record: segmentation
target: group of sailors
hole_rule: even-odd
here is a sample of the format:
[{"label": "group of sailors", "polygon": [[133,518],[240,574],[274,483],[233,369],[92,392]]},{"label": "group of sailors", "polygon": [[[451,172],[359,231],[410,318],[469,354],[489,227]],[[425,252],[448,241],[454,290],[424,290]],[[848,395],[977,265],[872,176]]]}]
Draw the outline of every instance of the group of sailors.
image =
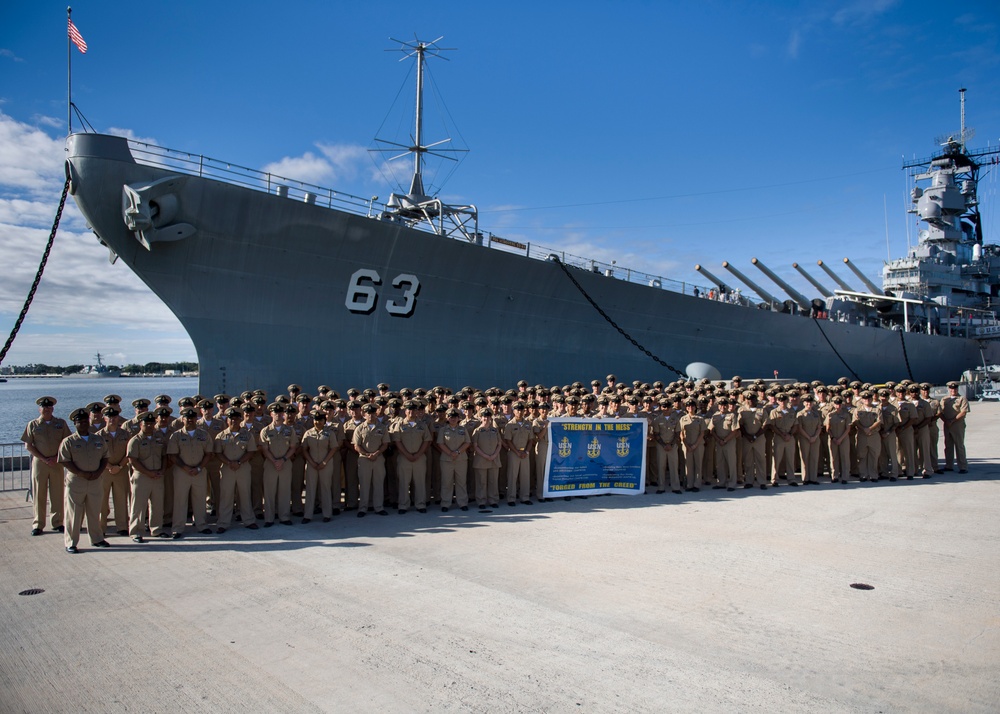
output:
[{"label": "group of sailors", "polygon": [[[67,552],[76,553],[85,514],[91,545],[103,549],[111,519],[118,534],[141,544],[148,537],[178,539],[191,527],[200,534],[223,534],[237,523],[250,530],[319,519],[326,523],[343,511],[386,516],[386,505],[405,515],[411,508],[424,514],[430,504],[467,511],[471,500],[482,510],[500,507],[501,487],[508,506],[551,500],[543,492],[551,417],[590,419],[645,418],[648,423],[647,485],[659,493],[760,487],[816,485],[824,474],[834,483],[924,478],[950,470],[967,471],[964,437],[969,404],[951,381],[945,399],[930,399],[931,385],[906,381],[876,386],[841,379],[833,386],[818,382],[777,385],[758,380],[745,386],[739,376],[725,382],[622,383],[610,374],[605,380],[549,388],[520,381],[515,389],[400,389],[348,389],[344,398],[324,384],[311,396],[294,383],[271,401],[263,390],[178,399],[175,414],[170,395],[132,401],[135,415],[125,420],[117,394],[70,412],[68,423],[54,415],[55,398],[38,398],[40,416],[27,424],[22,439],[32,457],[33,535],[42,535],[51,502],[50,528],[63,533]],[[944,436],[944,464],[937,457],[941,432]]]}]

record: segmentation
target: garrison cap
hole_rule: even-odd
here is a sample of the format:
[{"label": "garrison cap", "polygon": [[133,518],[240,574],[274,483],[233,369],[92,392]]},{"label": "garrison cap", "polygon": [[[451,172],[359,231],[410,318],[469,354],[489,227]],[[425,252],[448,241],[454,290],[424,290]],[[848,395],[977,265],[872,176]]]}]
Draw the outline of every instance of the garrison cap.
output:
[{"label": "garrison cap", "polygon": [[191,418],[197,418],[198,414],[195,409],[188,407],[180,410],[180,416],[186,419]]},{"label": "garrison cap", "polygon": [[606,381],[616,381],[616,376],[613,374],[608,374],[606,377]]},{"label": "garrison cap", "polygon": [[552,407],[547,403],[544,402],[539,404],[538,409],[540,410],[549,411]]},{"label": "garrison cap", "polygon": [[597,403],[600,405],[607,405],[609,402],[608,396],[602,395],[601,396],[597,398]]},{"label": "garrison cap", "polygon": [[[322,401],[318,406],[323,410],[332,410],[337,408],[338,404],[332,400],[327,399]],[[344,403],[339,406],[346,407],[346,403]]]},{"label": "garrison cap", "polygon": [[517,382],[517,386],[520,387],[526,387],[528,386],[528,382],[526,380],[522,379]]},{"label": "garrison cap", "polygon": [[157,404],[167,404],[171,403],[172,399],[169,395],[161,394],[154,397],[153,401]]},{"label": "garrison cap", "polygon": [[517,401],[513,403],[512,408],[515,410],[524,410],[525,408],[525,403],[522,401]]},{"label": "garrison cap", "polygon": [[109,405],[114,404],[120,404],[122,400],[121,396],[114,394],[109,394],[104,397],[103,400],[104,403]]},{"label": "garrison cap", "polygon": [[692,397],[688,397],[683,400],[683,403],[685,407],[690,406],[696,406],[697,404],[696,400]]},{"label": "garrison cap", "polygon": [[843,404],[844,402],[843,398],[839,396],[835,396],[832,400],[834,404],[839,405]]},{"label": "garrison cap", "polygon": [[256,396],[261,396],[266,398],[267,395],[265,390],[261,389],[256,389],[252,391],[252,394]]},{"label": "garrison cap", "polygon": [[87,420],[89,421],[89,411],[85,408],[77,408],[70,413],[69,417],[72,422],[82,421]]},{"label": "garrison cap", "polygon": [[862,399],[871,399],[873,395],[870,391],[866,390],[862,390],[859,395]]},{"label": "garrison cap", "polygon": [[230,401],[230,405],[234,407],[242,407],[246,400],[241,397],[233,397]]},{"label": "garrison cap", "polygon": [[117,416],[121,413],[119,409],[114,406],[109,405],[103,408],[101,412],[103,416],[112,417]]},{"label": "garrison cap", "polygon": [[841,386],[848,386],[850,380],[846,377],[841,377],[837,379],[837,384]]},{"label": "garrison cap", "polygon": [[150,412],[146,412],[138,419],[144,423],[155,423],[156,417],[154,413]]},{"label": "garrison cap", "polygon": [[957,389],[959,385],[959,383],[955,381],[949,381],[946,386],[950,389]]},{"label": "garrison cap", "polygon": [[416,403],[412,400],[406,400],[402,405],[403,408],[407,410],[412,410],[416,409]]},{"label": "garrison cap", "polygon": [[810,395],[807,394],[807,395],[803,397],[801,401],[804,403],[807,402],[811,403],[814,402],[814,397]]},{"label": "garrison cap", "polygon": [[919,385],[915,384],[911,384],[908,388],[908,392],[911,394],[919,394],[920,389]]},{"label": "garrison cap", "polygon": [[44,407],[50,407],[54,406],[58,402],[54,397],[48,396],[41,396],[36,401],[36,405]]},{"label": "garrison cap", "polygon": [[383,396],[376,396],[373,400],[374,404],[381,406],[387,406],[388,402],[387,398]]},{"label": "garrison cap", "polygon": [[356,397],[361,395],[361,391],[353,387],[348,389],[346,393],[350,397]]},{"label": "garrison cap", "polygon": [[890,390],[886,388],[878,389],[878,393],[879,397],[889,397],[891,394],[891,390]]},{"label": "garrison cap", "polygon": [[570,397],[565,400],[567,404],[575,405],[579,405],[581,403],[580,402],[579,398],[575,396]]}]

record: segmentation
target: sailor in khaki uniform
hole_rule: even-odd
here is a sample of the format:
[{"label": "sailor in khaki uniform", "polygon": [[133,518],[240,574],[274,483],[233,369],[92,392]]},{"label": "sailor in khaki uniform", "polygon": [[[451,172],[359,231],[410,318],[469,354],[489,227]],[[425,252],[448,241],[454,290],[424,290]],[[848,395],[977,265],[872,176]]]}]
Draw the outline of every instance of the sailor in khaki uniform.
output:
[{"label": "sailor in khaki uniform", "polygon": [[207,489],[208,484],[206,467],[212,457],[214,449],[212,436],[206,431],[197,427],[198,413],[193,407],[186,407],[181,410],[180,415],[184,422],[181,428],[173,432],[168,441],[166,451],[172,470],[174,490],[173,523],[173,538],[181,538],[186,528],[186,517],[190,505],[195,529],[204,534],[212,533],[206,522]]},{"label": "sailor in khaki uniform", "polygon": [[686,467],[686,490],[690,492],[699,492],[702,481],[702,475],[701,471],[703,463],[704,439],[707,429],[704,419],[696,413],[697,403],[695,399],[689,397],[684,400],[684,405],[687,413],[678,420]]},{"label": "sailor in khaki uniform", "polygon": [[[202,411],[197,423],[197,427],[207,432],[213,444],[216,436],[227,427],[223,412],[226,407],[222,407],[218,400],[210,400],[206,399],[199,402],[196,406]],[[210,515],[217,516],[218,502],[220,488],[221,470],[221,462],[213,456],[205,467],[207,476],[208,488],[208,505],[210,509]],[[215,405],[220,404],[220,412],[213,413]],[[215,397],[225,397],[225,403],[228,404],[228,396],[221,394]]]},{"label": "sailor in khaki uniform", "polygon": [[727,396],[718,400],[719,411],[712,415],[710,425],[710,430],[716,451],[715,463],[717,483],[713,488],[725,488],[729,491],[735,491],[737,482],[737,463],[736,459],[737,445],[740,438],[739,416],[735,411],[735,401],[731,401]]},{"label": "sailor in khaki uniform", "polygon": [[244,527],[251,530],[258,530],[251,498],[251,471],[250,460],[257,449],[256,440],[252,431],[242,426],[243,414],[240,409],[232,407],[226,411],[227,427],[215,437],[214,450],[221,464],[220,493],[218,505],[218,517],[216,533],[224,533],[231,525],[235,500],[238,492],[241,519]]},{"label": "sailor in khaki uniform", "polygon": [[537,499],[541,502],[548,500],[544,497],[544,485],[545,471],[549,454],[549,421],[550,405],[543,402],[538,405],[539,416],[532,420],[532,426],[534,450],[535,474],[535,491]]},{"label": "sailor in khaki uniform", "polygon": [[[362,413],[362,407],[361,403],[352,399],[347,405],[349,416],[343,423],[344,437],[342,456],[344,475],[345,510],[349,511],[359,509],[359,456],[353,445],[353,439],[356,429],[365,423]],[[335,474],[334,494],[335,506],[338,501],[337,495],[338,487]],[[367,504],[363,504],[360,509],[365,510]]]},{"label": "sailor in khaki uniform", "polygon": [[108,529],[108,520],[110,515],[109,496],[113,500],[115,527],[118,535],[127,537],[129,520],[129,503],[131,488],[127,456],[127,448],[131,435],[124,429],[119,410],[116,406],[108,406],[102,411],[106,421],[105,427],[98,432],[108,446],[108,463],[103,478],[103,496],[101,502],[101,516],[102,530],[106,533]]},{"label": "sailor in khaki uniform", "polygon": [[385,473],[384,453],[389,447],[391,439],[388,426],[377,422],[377,407],[373,404],[365,404],[362,409],[365,419],[364,423],[354,429],[353,446],[358,455],[358,474],[360,490],[360,502],[357,517],[364,517],[368,508],[380,515],[389,515],[384,509],[384,495]]},{"label": "sailor in khaki uniform", "polygon": [[58,452],[58,461],[66,469],[65,488],[65,499],[66,517],[64,539],[67,553],[76,553],[84,514],[87,518],[88,535],[93,546],[103,548],[109,547],[100,522],[100,506],[103,495],[102,475],[107,463],[107,444],[101,436],[90,433],[90,418],[87,409],[75,409],[70,416],[77,432],[68,436],[61,442]]},{"label": "sailor in khaki uniform", "polygon": [[484,408],[480,413],[480,424],[471,435],[474,453],[473,467],[476,477],[476,493],[477,505],[481,508],[486,506],[497,507],[499,500],[499,490],[498,485],[500,456],[502,449],[502,435],[494,422],[492,409]]},{"label": "sailor in khaki uniform", "polygon": [[795,447],[795,441],[793,433],[796,423],[796,414],[788,405],[788,393],[781,392],[776,397],[778,406],[772,409],[768,417],[767,425],[773,436],[772,443],[772,451],[774,470],[771,484],[777,486],[783,470],[789,485],[794,486],[799,486],[799,482],[795,480],[795,467],[794,463]]},{"label": "sailor in khaki uniform", "polygon": [[438,431],[436,446],[441,453],[440,461],[441,467],[441,494],[442,512],[448,512],[453,496],[461,511],[468,510],[468,494],[466,486],[467,451],[471,446],[471,438],[465,427],[459,424],[461,413],[458,409],[452,408],[446,412],[448,423]]},{"label": "sailor in khaki uniform", "polygon": [[850,476],[850,449],[849,440],[852,415],[845,407],[843,397],[837,396],[832,399],[834,407],[827,415],[825,422],[825,428],[830,440],[832,482],[846,484]]},{"label": "sailor in khaki uniform", "polygon": [[955,463],[956,457],[960,475],[968,472],[965,444],[966,418],[970,410],[968,401],[965,397],[959,395],[957,382],[953,381],[946,383],[950,394],[942,400],[941,406],[945,437],[945,471],[952,471]]},{"label": "sailor in khaki uniform", "polygon": [[295,434],[291,427],[286,422],[286,411],[280,403],[272,403],[267,407],[272,415],[272,423],[261,430],[258,437],[259,442],[258,446],[265,459],[263,474],[264,528],[272,526],[276,516],[282,525],[292,525],[291,516],[291,495],[292,459],[297,446]]},{"label": "sailor in khaki uniform", "polygon": [[801,399],[803,407],[796,415],[796,431],[798,438],[803,483],[811,485],[818,485],[818,474],[824,417],[815,407],[815,401],[812,395],[808,394]]},{"label": "sailor in khaki uniform", "polygon": [[914,432],[914,426],[921,418],[914,404],[907,400],[907,388],[901,385],[897,390],[897,413],[899,422],[896,428],[897,442],[897,449],[900,462],[900,468],[901,476],[905,472],[906,478],[911,481],[916,474],[917,468],[915,455]]},{"label": "sailor in khaki uniform", "polygon": [[54,416],[53,412],[57,399],[45,395],[36,400],[40,416],[26,425],[21,439],[31,456],[32,507],[33,511],[32,536],[41,535],[46,521],[47,502],[51,501],[51,529],[63,532],[64,496],[64,470],[58,460],[59,447],[62,441],[71,434],[65,420]]},{"label": "sailor in khaki uniform", "polygon": [[135,415],[123,423],[123,426],[130,436],[138,434],[141,429],[141,417],[149,411],[150,400],[143,398],[132,400],[131,404],[135,410]]},{"label": "sailor in khaki uniform", "polygon": [[897,409],[890,401],[891,393],[889,389],[882,388],[878,391],[881,422],[879,433],[881,445],[879,460],[879,479],[886,478],[891,481],[896,481],[899,474],[899,468],[895,430],[898,423]]},{"label": "sailor in khaki uniform", "polygon": [[917,414],[917,420],[914,425],[914,442],[916,469],[924,478],[930,478],[934,471],[934,466],[931,454],[930,426],[937,418],[936,409],[920,396],[921,388],[917,385],[912,385],[909,389],[909,396]]},{"label": "sailor in khaki uniform", "polygon": [[860,393],[862,404],[854,411],[853,422],[856,434],[859,471],[859,477],[862,482],[876,482],[878,478],[878,459],[881,448],[881,408],[872,405],[872,393],[866,390]]},{"label": "sailor in khaki uniform", "polygon": [[[323,522],[329,522],[334,512],[333,489],[333,482],[335,463],[339,464],[339,454],[343,433],[336,421],[328,424],[326,412],[320,408],[311,413],[312,426],[303,433],[300,450],[305,464],[304,478],[305,484],[305,494],[303,524],[309,523],[315,509],[317,490],[319,494],[319,501]],[[339,471],[337,484],[339,497]],[[337,511],[339,514],[339,498]]]},{"label": "sailor in khaki uniform", "polygon": [[[420,513],[426,513],[428,460],[426,454],[431,447],[432,439],[431,432],[426,423],[420,420],[417,415],[417,405],[413,400],[404,401],[404,416],[393,424],[390,430],[390,436],[397,450],[398,511],[404,515],[410,506],[410,491],[412,483],[413,495],[413,504]],[[446,504],[442,499],[442,504],[446,506],[450,505],[450,499]]]},{"label": "sailor in khaki uniform", "polygon": [[503,431],[503,442],[508,450],[507,457],[507,499],[509,507],[516,505],[520,493],[520,502],[525,505],[531,505],[530,496],[530,468],[529,455],[533,432],[531,424],[524,419],[525,405],[519,401],[513,404],[513,418],[505,424]]},{"label": "sailor in khaki uniform", "polygon": [[163,507],[165,488],[166,456],[166,443],[159,435],[156,427],[157,417],[151,412],[147,412],[140,419],[140,432],[129,440],[127,454],[131,470],[131,490],[129,532],[135,542],[143,543],[143,535],[147,526],[154,537],[170,537],[163,527]]},{"label": "sailor in khaki uniform", "polygon": [[757,485],[763,490],[768,489],[769,475],[766,468],[765,449],[765,437],[766,415],[763,409],[757,406],[757,396],[755,392],[748,390],[744,393],[744,407],[739,411],[740,425],[742,437],[744,477],[744,489]]}]

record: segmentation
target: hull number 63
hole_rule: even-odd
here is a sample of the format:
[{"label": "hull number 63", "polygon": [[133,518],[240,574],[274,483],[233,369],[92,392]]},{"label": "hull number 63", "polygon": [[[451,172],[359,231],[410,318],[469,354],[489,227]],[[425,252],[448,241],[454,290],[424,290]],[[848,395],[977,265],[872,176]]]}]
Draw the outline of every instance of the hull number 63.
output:
[{"label": "hull number 63", "polygon": [[[362,314],[370,314],[376,309],[379,298],[379,287],[382,283],[379,273],[372,269],[359,269],[352,274],[345,299],[345,307],[352,312]],[[403,273],[394,277],[390,285],[400,291],[385,302],[385,309],[391,315],[399,317],[410,317],[415,309],[416,298],[420,288],[420,283],[416,275]]]}]

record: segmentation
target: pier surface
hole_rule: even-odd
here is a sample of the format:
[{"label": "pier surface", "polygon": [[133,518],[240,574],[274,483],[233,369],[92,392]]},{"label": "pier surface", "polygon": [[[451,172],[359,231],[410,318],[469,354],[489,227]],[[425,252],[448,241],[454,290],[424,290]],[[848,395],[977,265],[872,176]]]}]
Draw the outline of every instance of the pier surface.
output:
[{"label": "pier surface", "polygon": [[610,496],[496,510],[358,517],[350,512],[331,522],[271,528],[140,544],[111,535],[112,549],[95,550],[83,535],[79,555],[66,554],[59,534],[30,537],[31,514],[23,492],[0,493],[0,712],[534,711],[573,712],[649,711],[986,712],[1000,709],[1000,406],[973,403],[968,438],[970,473],[888,483],[634,497]]}]

